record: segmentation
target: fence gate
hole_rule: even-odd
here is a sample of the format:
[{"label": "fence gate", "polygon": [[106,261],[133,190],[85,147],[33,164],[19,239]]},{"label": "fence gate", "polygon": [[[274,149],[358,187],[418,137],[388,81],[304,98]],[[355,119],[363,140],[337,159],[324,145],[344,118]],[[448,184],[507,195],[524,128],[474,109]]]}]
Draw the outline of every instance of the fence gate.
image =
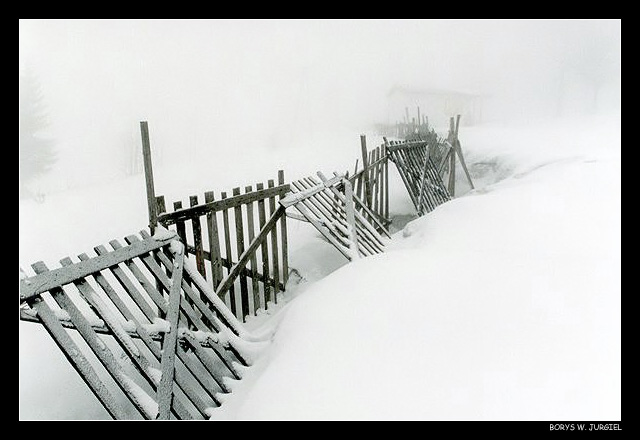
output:
[{"label": "fence gate", "polygon": [[76,263],[69,258],[60,259],[62,267],[50,271],[42,261],[30,265],[36,274],[30,276],[21,269],[20,294],[20,319],[41,323],[110,415],[117,419],[203,419],[209,417],[211,409],[221,405],[219,394],[231,391],[226,378],[241,379],[244,368],[252,362],[251,355],[261,343],[250,336],[184,254],[184,247],[177,234],[160,227],[153,237],[145,231],[125,238],[126,246],[115,240],[109,243],[111,250],[104,246],[95,246],[95,256],[80,254]]}]

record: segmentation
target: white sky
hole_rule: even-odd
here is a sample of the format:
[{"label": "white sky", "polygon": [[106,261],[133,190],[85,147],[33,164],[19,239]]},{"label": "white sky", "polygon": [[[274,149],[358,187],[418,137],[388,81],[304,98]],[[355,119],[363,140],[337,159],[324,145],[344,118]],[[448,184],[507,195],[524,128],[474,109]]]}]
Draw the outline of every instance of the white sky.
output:
[{"label": "white sky", "polygon": [[484,93],[495,98],[491,117],[555,115],[560,94],[567,91],[566,83],[577,84],[570,97],[579,97],[574,107],[587,108],[590,76],[599,75],[607,85],[615,85],[614,98],[620,95],[620,20],[569,21],[441,20],[20,20],[20,65],[29,65],[39,79],[51,123],[50,133],[61,156],[57,166],[69,185],[121,175],[128,151],[139,146],[139,120],[149,120],[153,137],[171,161],[187,151],[196,153],[214,148],[224,152],[223,145],[238,148],[238,138],[257,147],[298,144],[303,147],[304,139],[335,130],[350,130],[356,135],[375,122],[394,122],[403,116],[387,114],[386,93],[394,86],[458,89]]}]

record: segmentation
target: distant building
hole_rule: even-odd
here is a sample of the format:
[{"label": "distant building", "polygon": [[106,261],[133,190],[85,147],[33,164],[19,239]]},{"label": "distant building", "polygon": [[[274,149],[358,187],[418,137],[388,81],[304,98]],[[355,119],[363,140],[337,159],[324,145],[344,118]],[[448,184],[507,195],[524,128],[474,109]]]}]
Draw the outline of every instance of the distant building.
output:
[{"label": "distant building", "polygon": [[387,94],[387,113],[389,123],[423,124],[428,120],[429,126],[435,128],[448,127],[449,117],[461,115],[460,125],[473,125],[482,122],[482,105],[483,95],[458,91],[439,89],[413,89],[397,86],[389,90]]}]

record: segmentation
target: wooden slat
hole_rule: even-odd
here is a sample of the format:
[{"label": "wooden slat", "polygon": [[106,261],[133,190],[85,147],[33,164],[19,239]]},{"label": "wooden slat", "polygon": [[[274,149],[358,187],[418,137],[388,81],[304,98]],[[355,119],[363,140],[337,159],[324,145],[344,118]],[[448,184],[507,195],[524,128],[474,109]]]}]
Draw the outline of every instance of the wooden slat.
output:
[{"label": "wooden slat", "polygon": [[363,163],[363,175],[364,183],[363,181],[364,191],[364,199],[367,204],[370,204],[371,198],[371,189],[369,179],[369,163],[366,142],[366,138],[365,134],[360,136],[361,146],[361,152]]},{"label": "wooden slat", "polygon": [[[332,216],[331,206],[332,200],[326,190],[316,194],[313,198],[308,199],[309,204],[308,206],[314,214],[324,222],[329,224],[333,221],[337,222],[347,231],[349,226],[346,217],[346,212],[342,206],[336,218]],[[372,249],[360,228],[357,228],[356,230],[360,245],[359,250],[363,255],[378,253]],[[322,185],[310,176],[297,182],[298,185],[307,185],[310,187]],[[338,233],[331,228],[327,228],[330,234],[334,235],[337,240],[345,241],[345,246],[348,246],[347,234],[343,233]],[[339,190],[331,185],[328,189],[334,196],[341,200]],[[356,221],[357,224],[362,217],[359,212]]]},{"label": "wooden slat", "polygon": [[305,205],[305,201],[295,205],[295,206],[302,215],[306,217],[315,228],[346,258],[351,262],[351,257],[348,252],[345,251],[344,246],[337,242],[335,237],[327,231],[327,229],[320,224],[315,218],[314,214],[309,211]]},{"label": "wooden slat", "polygon": [[389,182],[388,167],[389,157],[388,155],[386,139],[383,145],[384,151],[384,183],[385,181],[384,190],[384,198],[385,202],[384,211],[384,218],[388,221],[390,221],[389,208]]},{"label": "wooden slat", "polygon": [[[334,221],[338,222],[346,231],[349,227],[344,206],[344,198],[337,188],[332,186],[308,200],[316,204],[318,211],[318,217],[325,218],[327,223]],[[357,237],[359,241],[359,251],[364,255],[371,255],[377,253],[371,245],[362,228],[356,228]],[[341,209],[337,217],[332,217],[332,213],[327,206],[331,200],[327,192],[330,192],[342,202]],[[301,180],[311,186],[321,184],[311,177]],[[341,233],[336,235],[336,239],[346,241],[345,245],[349,244],[346,233]],[[356,216],[356,224],[361,224],[363,217],[359,212]],[[317,175],[321,176],[321,181],[327,181],[320,171]],[[333,229],[329,229],[332,234],[336,234]]]},{"label": "wooden slat", "polygon": [[[216,211],[211,210],[206,214],[207,222],[207,226],[209,242],[209,259],[211,264],[212,280],[212,285],[214,289],[216,288],[222,278],[222,270],[219,237],[217,218]],[[205,193],[205,203],[210,203],[214,201],[214,194],[212,190]]]},{"label": "wooden slat", "polygon": [[182,209],[175,209],[174,212],[164,214],[158,217],[158,221],[165,225],[173,224],[183,220],[187,220],[193,217],[205,216],[210,211],[221,211],[237,207],[236,206],[258,201],[262,199],[283,195],[290,191],[289,184],[256,191],[249,194],[242,194],[232,197],[226,197],[220,200],[208,202],[204,204],[193,207]]},{"label": "wooden slat", "polygon": [[[159,307],[158,314],[162,319],[166,310],[166,302],[161,292],[155,288],[159,285],[162,289],[163,284],[158,281],[158,285],[155,285],[150,281],[146,277],[141,270],[133,260],[124,261],[125,265],[138,281],[154,304],[155,304]],[[153,311],[147,311],[145,306],[143,304],[144,300],[135,293],[138,289],[129,290],[127,289],[131,296],[135,300],[140,300],[138,305],[151,321],[155,315]],[[123,249],[123,245],[116,240],[109,241],[109,245],[115,250]],[[101,245],[95,249],[99,253],[101,253],[100,249],[103,248],[106,253],[106,250]],[[134,243],[129,243],[129,247]],[[115,270],[113,274],[117,274]]]},{"label": "wooden slat", "polygon": [[[262,272],[258,270],[252,271],[248,268],[245,267],[242,271],[242,274],[250,278],[255,274],[257,279],[259,283],[262,283],[264,279]],[[222,267],[228,269],[234,266],[235,262],[229,262],[225,257],[220,259]],[[264,281],[272,287],[274,286],[274,282],[272,278],[269,278]],[[204,251],[203,253],[205,260],[209,260],[210,253],[208,251]],[[283,290],[284,286],[281,279],[279,289]],[[296,214],[300,219],[304,219],[305,222],[307,222],[306,218],[303,217],[298,214]],[[189,248],[189,252],[192,252],[192,246],[186,246]],[[260,265],[258,263],[258,268]]]},{"label": "wooden slat", "polygon": [[256,237],[246,249],[243,254],[239,257],[238,261],[218,287],[216,294],[220,296],[231,287],[236,278],[239,274],[241,270],[246,264],[252,254],[269,232],[272,232],[277,222],[284,213],[286,208],[280,205],[276,210]]},{"label": "wooden slat", "polygon": [[38,297],[30,301],[30,305],[37,313],[44,327],[72,366],[78,373],[112,418],[117,419],[126,419],[128,416],[119,403],[114,398],[102,381],[82,352],[62,326],[55,314],[46,303],[45,301]]},{"label": "wooden slat", "polygon": [[[115,290],[101,273],[96,273],[93,277],[127,321],[134,323],[135,331],[132,332],[126,331],[130,338],[141,339],[154,356],[146,363],[139,361],[137,357],[131,356],[137,364],[139,368],[143,369],[146,375],[150,375],[150,368],[159,369],[160,365],[158,361],[161,359],[160,347],[155,343],[162,338],[159,334],[155,336],[151,335],[141,324],[122,301]],[[134,301],[140,308],[147,310],[148,304],[140,295],[129,279],[119,267],[110,268],[118,280],[125,288],[132,298],[137,297]],[[176,416],[182,420],[196,418],[193,414],[187,410],[179,400],[175,400],[172,408]],[[186,378],[176,377],[176,382],[186,396],[184,397],[194,402],[195,397],[185,385]],[[107,252],[104,246],[100,246],[95,248],[97,253],[103,252]],[[85,254],[78,256],[81,260],[90,258]],[[156,315],[152,313],[148,316],[151,323]],[[152,387],[155,392],[157,388],[153,377],[150,377],[154,384]],[[138,295],[132,295],[131,291],[135,291]],[[108,328],[106,328],[107,332],[113,332]],[[95,332],[96,327],[92,326]],[[202,409],[206,408],[201,405]]]},{"label": "wooden slat", "polygon": [[355,212],[353,197],[353,192],[351,183],[347,180],[345,180],[345,205],[346,215],[347,221],[349,225],[349,238],[351,242],[351,248],[352,259],[357,259],[359,255],[357,236],[357,231],[355,217]]},{"label": "wooden slat", "polygon": [[[260,306],[260,300],[259,283],[257,267],[257,260],[255,252],[250,259],[250,269],[252,289],[253,313],[255,316]],[[253,202],[246,205],[248,236],[249,242],[253,241],[255,237],[254,210]],[[249,193],[252,192],[252,186],[245,186],[245,193]]]},{"label": "wooden slat", "polygon": [[[231,248],[230,232],[229,219],[228,209],[223,209],[222,211],[224,235],[225,253],[226,258],[230,261],[233,261],[233,258]],[[233,314],[237,316],[235,292],[235,289],[233,285],[231,285],[221,293],[224,298]],[[222,191],[221,196],[222,201],[227,198],[227,193]]]},{"label": "wooden slat", "polygon": [[[356,211],[355,212],[355,216],[357,220],[359,220],[364,229],[369,232],[369,237],[374,239],[378,244],[383,246],[384,244],[381,238],[376,230],[371,225],[363,215]],[[342,202],[346,204],[344,197],[335,187],[328,188],[340,198]],[[317,172],[318,177],[325,182],[326,178],[321,172]],[[354,200],[356,200],[356,196],[353,196]]]},{"label": "wooden slat", "polygon": [[[262,271],[263,293],[263,302],[260,306],[266,310],[268,302],[271,300],[271,290],[268,282],[270,278],[270,270],[268,246],[267,240],[265,238],[260,245],[261,249]],[[265,202],[263,198],[258,201],[259,226],[261,230],[266,223],[266,217]],[[263,189],[263,183],[258,183],[256,187],[259,192]]]},{"label": "wooden slat", "polygon": [[[202,236],[200,218],[195,216],[191,218],[192,226],[192,230],[194,238],[194,242],[196,262],[196,266],[198,270],[202,275],[206,277],[206,272],[203,254]],[[198,197],[194,195],[190,197],[190,207],[198,206]]]},{"label": "wooden slat", "polygon": [[20,281],[20,301],[22,302],[53,288],[68,284],[75,280],[120,263],[159,248],[168,243],[171,239],[161,240],[156,240],[152,238],[130,247],[115,251],[105,255],[94,258],[90,260],[77,263],[70,267],[61,268],[48,271],[41,271],[41,274]]},{"label": "wooden slat", "polygon": [[455,146],[458,157],[466,176],[469,183],[471,187],[471,190],[475,188],[468,170],[466,164],[465,160],[463,156],[460,143],[458,139],[456,139]]},{"label": "wooden slat", "polygon": [[[282,259],[282,283],[285,287],[287,285],[289,273],[288,252],[288,238],[286,216],[282,216],[280,220],[280,232],[282,247],[281,245]],[[285,184],[284,171],[279,169],[278,174],[278,185],[280,186]],[[279,195],[279,201],[283,200],[283,195]]]},{"label": "wooden slat", "polygon": [[158,409],[158,419],[163,420],[169,420],[173,401],[173,389],[175,369],[175,361],[178,336],[178,323],[180,307],[181,294],[182,274],[184,262],[183,250],[177,249],[174,255],[174,270],[172,275],[171,284],[169,306],[167,317],[171,327],[169,332],[164,334],[164,339],[162,347],[161,369],[162,374],[157,393]]},{"label": "wooden slat", "polygon": [[148,121],[140,121],[141,137],[143,153],[143,160],[145,176],[147,201],[148,205],[148,211],[149,227],[152,234],[154,233],[157,223],[157,209],[155,203],[155,194],[154,185],[150,144],[148,126]]},{"label": "wooden slat", "polygon": [[[179,237],[183,244],[187,244],[186,228],[184,220],[180,220],[175,222],[176,226],[176,230]],[[173,204],[174,211],[182,209],[182,201],[175,201]],[[168,225],[167,223],[163,222],[167,227]]]},{"label": "wooden slat", "polygon": [[[128,397],[143,418],[147,419],[151,419],[155,417],[155,413],[142,402],[135,386],[132,386],[131,381],[122,369],[120,365],[109,350],[104,350],[105,344],[93,330],[91,326],[82,313],[66,294],[61,286],[49,290],[53,298],[69,315],[79,333],[114,380],[121,389]],[[43,262],[32,263],[32,267],[36,273],[43,273],[49,270]]]},{"label": "wooden slat", "polygon": [[[274,304],[277,304],[277,295],[280,289],[279,288],[280,273],[279,254],[278,231],[275,226],[271,231],[272,268],[273,268],[272,274],[274,281],[274,289],[273,300]],[[269,197],[269,209],[270,215],[274,215],[276,211],[276,202],[275,197]],[[267,183],[269,188],[275,187],[274,179],[269,179]],[[278,203],[278,209],[282,206]]]},{"label": "wooden slat", "polygon": [[[211,323],[219,322],[217,317],[212,314],[203,304],[199,296],[185,280],[183,276],[182,284],[182,288],[197,307],[201,307],[200,310]],[[181,309],[186,319],[194,324],[198,330],[209,332],[213,329],[207,326],[198,316],[193,308],[186,302],[182,302]],[[146,267],[159,278],[160,282],[169,290],[171,286],[171,282],[156,261],[148,257],[143,257],[142,260]],[[225,306],[225,310],[215,310],[225,317],[224,323],[233,333],[238,334],[237,325],[227,318],[225,312],[229,310]],[[166,255],[160,254],[159,257],[162,264],[170,274],[173,270],[173,265]],[[238,360],[242,365],[246,365],[246,362],[234,345],[230,341],[230,348]],[[198,276],[203,280],[196,270],[194,275],[190,273],[190,266],[187,265],[185,269],[186,273],[191,275],[191,279],[195,281],[194,277]],[[125,239],[135,241],[139,239],[135,236],[130,236]],[[212,298],[207,298],[211,305]],[[203,386],[206,390],[206,384],[202,383]],[[162,308],[169,308],[166,304]]]},{"label": "wooden slat", "polygon": [[[240,205],[234,207],[234,213],[236,232],[236,237],[237,255],[242,255],[245,249],[244,240],[244,231],[242,210],[242,206]],[[243,322],[250,313],[249,306],[249,300],[247,278],[241,271],[238,277],[240,281],[240,292],[241,290],[240,300],[241,308],[240,306],[241,313],[240,317]],[[233,195],[236,196],[240,195],[240,187],[233,188]]]}]

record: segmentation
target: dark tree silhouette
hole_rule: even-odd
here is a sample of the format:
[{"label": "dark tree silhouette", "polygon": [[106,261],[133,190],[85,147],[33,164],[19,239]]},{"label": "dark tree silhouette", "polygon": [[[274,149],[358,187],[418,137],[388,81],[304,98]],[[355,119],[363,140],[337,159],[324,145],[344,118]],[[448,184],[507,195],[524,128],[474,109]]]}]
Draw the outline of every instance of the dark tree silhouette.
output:
[{"label": "dark tree silhouette", "polygon": [[43,136],[44,129],[48,126],[47,115],[44,107],[41,89],[36,77],[31,70],[26,69],[20,74],[19,83],[19,163],[20,197],[34,196],[29,186],[36,178],[48,172],[57,159],[53,140]]}]

